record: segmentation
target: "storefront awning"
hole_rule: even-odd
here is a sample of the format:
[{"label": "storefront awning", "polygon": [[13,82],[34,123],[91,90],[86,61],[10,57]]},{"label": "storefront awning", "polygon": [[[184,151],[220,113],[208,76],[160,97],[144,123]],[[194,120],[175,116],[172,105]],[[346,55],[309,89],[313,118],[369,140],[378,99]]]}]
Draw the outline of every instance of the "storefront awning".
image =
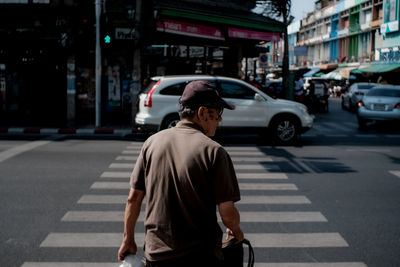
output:
[{"label": "storefront awning", "polygon": [[323,64],[319,66],[319,69],[324,70],[335,69],[339,66],[337,65],[339,64],[333,63],[329,64]]},{"label": "storefront awning", "polygon": [[311,77],[315,74],[320,71],[320,70],[321,69],[315,67],[311,68],[311,70],[303,75],[303,77]]},{"label": "storefront awning", "polygon": [[250,30],[269,32],[284,33],[285,25],[281,22],[274,19],[259,15],[249,11],[242,11],[229,10],[228,13],[226,9],[216,8],[210,9],[205,6],[190,4],[192,5],[186,5],[179,2],[170,1],[167,3],[165,2],[159,3],[160,12],[161,18],[172,18],[181,20],[186,19],[199,21],[203,21],[209,23],[223,24],[232,27],[238,27]]},{"label": "storefront awning", "polygon": [[362,73],[383,73],[393,71],[400,71],[400,64],[391,64],[387,63],[389,64],[372,64],[371,66],[364,68],[359,68],[358,71],[360,71]]},{"label": "storefront awning", "polygon": [[322,77],[326,79],[341,80],[345,79],[349,79],[352,71],[358,68],[355,66],[351,67],[345,67],[339,68],[324,75]]}]

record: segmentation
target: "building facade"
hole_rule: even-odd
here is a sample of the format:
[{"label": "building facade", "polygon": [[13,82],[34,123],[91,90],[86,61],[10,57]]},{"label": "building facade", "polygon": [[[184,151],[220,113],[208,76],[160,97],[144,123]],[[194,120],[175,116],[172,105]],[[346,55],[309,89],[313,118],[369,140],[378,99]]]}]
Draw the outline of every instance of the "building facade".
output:
[{"label": "building facade", "polygon": [[342,63],[359,62],[359,63],[376,61],[389,62],[399,62],[400,35],[399,28],[399,0],[320,0],[315,2],[315,11],[311,13],[301,21],[301,26],[298,33],[297,40],[297,46],[307,50],[307,55],[298,56],[298,62],[307,62],[308,65],[315,66],[329,62]]}]

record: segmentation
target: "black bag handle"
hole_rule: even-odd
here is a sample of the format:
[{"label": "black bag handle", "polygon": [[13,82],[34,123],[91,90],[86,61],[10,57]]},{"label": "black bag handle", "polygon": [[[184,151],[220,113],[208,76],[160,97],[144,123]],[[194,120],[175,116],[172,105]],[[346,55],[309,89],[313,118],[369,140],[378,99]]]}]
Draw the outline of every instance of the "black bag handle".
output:
[{"label": "black bag handle", "polygon": [[242,242],[242,243],[247,245],[249,249],[248,264],[247,266],[249,267],[253,267],[254,265],[255,258],[254,257],[254,253],[253,249],[249,240],[245,239]]}]

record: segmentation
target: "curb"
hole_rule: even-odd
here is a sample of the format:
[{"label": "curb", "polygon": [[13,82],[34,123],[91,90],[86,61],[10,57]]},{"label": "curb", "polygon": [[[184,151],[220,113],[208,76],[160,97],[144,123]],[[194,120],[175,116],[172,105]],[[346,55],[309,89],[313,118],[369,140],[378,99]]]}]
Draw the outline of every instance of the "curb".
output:
[{"label": "curb", "polygon": [[73,128],[38,128],[34,127],[18,128],[12,128],[14,127],[6,128],[2,127],[0,130],[0,134],[17,134],[50,135],[55,135],[59,134],[68,135],[106,135],[110,136],[114,135],[119,136],[123,136],[137,133],[137,129],[124,129],[102,128],[81,129]]}]

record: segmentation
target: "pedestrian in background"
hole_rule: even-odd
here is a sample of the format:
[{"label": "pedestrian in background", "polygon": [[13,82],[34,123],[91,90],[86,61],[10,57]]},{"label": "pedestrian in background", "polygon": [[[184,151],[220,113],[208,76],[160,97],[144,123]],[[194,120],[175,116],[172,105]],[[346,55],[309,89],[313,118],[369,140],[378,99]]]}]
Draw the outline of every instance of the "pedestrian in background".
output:
[{"label": "pedestrian in background", "polygon": [[223,223],[227,228],[226,232],[241,242],[244,238],[243,233],[240,227],[240,216],[234,202],[240,200],[240,194],[237,180],[232,161],[223,147],[208,137],[214,136],[217,127],[221,120],[221,116],[224,108],[234,109],[233,105],[224,101],[210,82],[202,81],[194,81],[187,85],[180,99],[180,113],[181,121],[174,127],[160,132],[148,138],[143,146],[131,176],[131,188],[128,198],[125,213],[123,242],[118,253],[118,257],[121,262],[128,253],[135,254],[137,250],[134,232],[142,201],[146,195],[145,236],[145,247],[146,267],[183,266],[200,267],[209,266],[219,266],[223,257],[221,250],[223,232],[218,224],[216,210],[217,206]]},{"label": "pedestrian in background", "polygon": [[304,92],[304,82],[301,76],[299,75],[298,75],[296,80],[295,81],[295,91],[294,89],[295,97],[295,101],[300,102],[298,103],[302,103],[304,102],[303,98]]}]

